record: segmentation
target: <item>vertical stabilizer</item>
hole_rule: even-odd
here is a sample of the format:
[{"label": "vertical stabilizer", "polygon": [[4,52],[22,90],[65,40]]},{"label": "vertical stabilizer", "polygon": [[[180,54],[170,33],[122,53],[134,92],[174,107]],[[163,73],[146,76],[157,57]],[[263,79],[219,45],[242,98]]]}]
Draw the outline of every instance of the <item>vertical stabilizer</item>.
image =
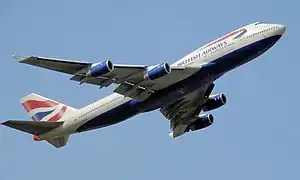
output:
[{"label": "vertical stabilizer", "polygon": [[76,111],[76,109],[59,102],[50,99],[33,93],[22,98],[20,101],[23,106],[31,118],[35,121],[45,121],[52,122],[61,121],[65,115],[66,116],[71,115],[72,113]]}]

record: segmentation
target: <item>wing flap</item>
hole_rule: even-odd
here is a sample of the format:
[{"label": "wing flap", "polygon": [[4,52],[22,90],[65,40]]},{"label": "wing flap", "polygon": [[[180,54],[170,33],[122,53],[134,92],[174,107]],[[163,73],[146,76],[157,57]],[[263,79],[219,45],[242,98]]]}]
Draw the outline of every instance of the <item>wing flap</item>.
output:
[{"label": "wing flap", "polygon": [[100,86],[100,88],[104,87],[107,83],[109,80],[109,78],[103,77],[88,77],[84,75],[80,74],[76,74],[69,79],[71,80],[80,82],[80,84],[86,83],[94,85],[96,85]]},{"label": "wing flap", "polygon": [[117,87],[114,91],[115,92],[123,95],[127,97],[128,97],[142,101],[146,99],[152,94],[155,92],[149,88],[147,88],[143,87],[138,84],[134,84],[127,82],[123,82],[122,84]]},{"label": "wing flap", "polygon": [[35,135],[38,135],[46,133],[58,127],[64,123],[62,122],[56,122],[38,121],[30,121],[14,120],[10,120],[8,121],[2,123],[2,124],[9,127],[25,132]]}]

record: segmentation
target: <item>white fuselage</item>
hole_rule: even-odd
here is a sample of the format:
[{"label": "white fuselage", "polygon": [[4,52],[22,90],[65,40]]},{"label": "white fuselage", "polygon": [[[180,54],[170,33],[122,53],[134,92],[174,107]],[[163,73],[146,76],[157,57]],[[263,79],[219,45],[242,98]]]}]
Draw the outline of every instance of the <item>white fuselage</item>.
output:
[{"label": "white fuselage", "polygon": [[[230,61],[220,63],[218,74],[223,74],[263,53],[269,47],[266,43],[267,42],[273,43],[272,37],[280,36],[284,33],[285,29],[284,25],[258,23],[254,23],[240,28],[230,33],[195,50],[191,53],[185,56],[173,64],[172,66],[187,67],[200,67],[205,66],[211,63],[217,63],[221,62],[222,58],[235,52],[234,57],[244,56],[238,53],[240,49],[254,44],[258,47],[262,47],[266,44],[266,49],[258,49],[257,52],[251,50],[252,55],[248,54],[249,59],[244,59],[240,62],[235,61],[229,62]],[[110,95],[83,108],[78,110],[70,116],[65,116],[60,120],[65,122],[64,124],[58,128],[51,131],[45,134],[40,135],[40,139],[52,138],[98,128],[103,127],[117,123],[137,114],[143,112],[143,109],[132,99],[116,93]],[[103,123],[94,123],[95,120],[105,122]],[[250,53],[250,51],[242,51],[245,52]]]}]

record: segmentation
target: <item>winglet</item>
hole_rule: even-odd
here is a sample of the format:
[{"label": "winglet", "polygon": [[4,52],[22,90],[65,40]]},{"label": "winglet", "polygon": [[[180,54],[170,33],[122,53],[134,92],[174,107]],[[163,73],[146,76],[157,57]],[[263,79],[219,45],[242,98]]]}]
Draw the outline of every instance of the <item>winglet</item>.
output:
[{"label": "winglet", "polygon": [[168,134],[171,138],[174,138],[173,133],[174,132],[172,132]]},{"label": "winglet", "polygon": [[12,55],[13,59],[19,62],[21,62],[26,60],[31,57],[27,56],[19,56],[13,55],[13,57]]}]

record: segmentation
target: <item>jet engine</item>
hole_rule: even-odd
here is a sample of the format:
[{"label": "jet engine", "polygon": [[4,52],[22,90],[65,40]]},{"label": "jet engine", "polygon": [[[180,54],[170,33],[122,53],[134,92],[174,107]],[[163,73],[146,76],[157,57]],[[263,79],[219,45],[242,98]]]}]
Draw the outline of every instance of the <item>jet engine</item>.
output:
[{"label": "jet engine", "polygon": [[210,96],[208,101],[204,104],[203,111],[209,111],[220,107],[226,104],[227,100],[226,96],[223,94],[218,94]]},{"label": "jet engine", "polygon": [[112,62],[108,60],[109,61],[104,61],[99,63],[93,64],[89,70],[86,75],[89,76],[95,77],[100,76],[113,71],[114,67],[113,63]]},{"label": "jet engine", "polygon": [[196,117],[197,119],[186,128],[187,133],[189,130],[194,131],[205,128],[213,124],[214,120],[214,118],[212,114],[204,114],[198,117]]},{"label": "jet engine", "polygon": [[167,63],[163,63],[159,65],[157,65],[151,69],[147,71],[148,72],[144,75],[144,79],[148,79],[153,80],[157,79],[170,73],[171,71],[170,65]]}]

